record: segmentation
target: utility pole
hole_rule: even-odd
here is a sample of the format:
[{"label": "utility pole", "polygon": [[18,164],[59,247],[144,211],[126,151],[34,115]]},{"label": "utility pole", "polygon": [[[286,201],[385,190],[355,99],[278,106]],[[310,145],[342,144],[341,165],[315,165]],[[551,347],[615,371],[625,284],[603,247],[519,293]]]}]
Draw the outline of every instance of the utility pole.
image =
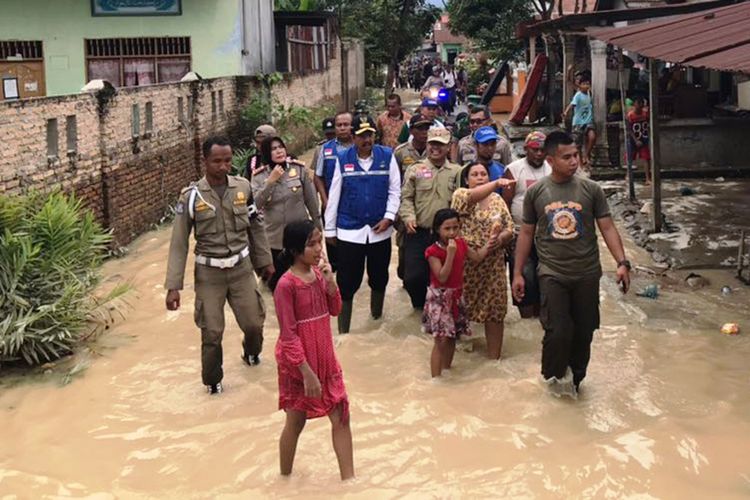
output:
[{"label": "utility pole", "polygon": [[653,219],[653,230],[656,234],[662,231],[661,182],[660,162],[659,131],[658,120],[659,110],[658,93],[659,95],[658,74],[656,65],[657,59],[649,59],[649,133],[651,160],[652,181]]}]

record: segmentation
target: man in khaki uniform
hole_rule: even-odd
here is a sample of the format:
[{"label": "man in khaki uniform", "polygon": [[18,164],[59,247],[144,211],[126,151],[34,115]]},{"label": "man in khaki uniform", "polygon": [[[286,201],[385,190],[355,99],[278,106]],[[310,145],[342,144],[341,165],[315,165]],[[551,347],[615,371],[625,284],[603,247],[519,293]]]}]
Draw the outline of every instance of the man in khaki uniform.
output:
[{"label": "man in khaki uniform", "polygon": [[[497,126],[492,119],[490,111],[484,106],[475,106],[470,113],[469,122],[470,134],[458,141],[457,153],[454,157],[460,165],[477,161],[476,144],[474,138],[474,133],[480,128],[486,126],[491,126],[497,130]],[[508,165],[513,161],[511,147],[509,141],[501,136],[497,140],[496,149],[493,159],[503,165]]]},{"label": "man in khaki uniform", "polygon": [[404,286],[409,294],[414,308],[420,309],[424,307],[426,292],[429,281],[429,267],[424,255],[431,241],[431,230],[435,213],[440,209],[450,207],[453,192],[458,186],[461,167],[447,160],[451,139],[449,130],[432,128],[428,133],[428,158],[414,164],[407,170],[403,185],[399,215],[406,229],[404,245]]},{"label": "man in khaki uniform", "polygon": [[[412,116],[409,122],[409,126],[413,139],[396,147],[394,151],[394,157],[399,167],[402,183],[408,167],[427,158],[427,136],[432,120],[419,113]],[[402,281],[404,278],[404,259],[403,244],[405,236],[405,229],[402,221],[398,218],[395,225],[396,233],[396,242],[398,249],[398,260],[397,275]]]},{"label": "man in khaki uniform", "polygon": [[215,137],[206,140],[203,145],[205,176],[196,183],[182,191],[177,206],[170,247],[165,287],[168,291],[166,298],[167,310],[178,310],[189,246],[190,231],[194,229],[196,261],[195,272],[195,323],[201,329],[202,349],[202,379],[210,394],[222,393],[223,363],[222,339],[224,328],[224,304],[228,301],[244,334],[242,359],[249,365],[258,364],[262,348],[265,307],[256,286],[253,267],[265,275],[271,275],[274,271],[264,228],[253,204],[250,184],[246,178],[228,175],[231,169],[232,149],[227,138]]}]

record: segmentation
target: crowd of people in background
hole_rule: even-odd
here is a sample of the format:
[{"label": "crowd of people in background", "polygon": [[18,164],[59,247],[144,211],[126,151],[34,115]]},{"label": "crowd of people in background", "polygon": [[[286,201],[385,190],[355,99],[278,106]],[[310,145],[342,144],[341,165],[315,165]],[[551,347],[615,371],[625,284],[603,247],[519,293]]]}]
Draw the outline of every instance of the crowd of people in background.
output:
[{"label": "crowd of people in background", "polygon": [[[202,332],[203,381],[212,395],[222,392],[222,338],[224,327],[223,304],[228,300],[245,335],[242,358],[250,367],[260,363],[264,306],[251,272],[253,268],[273,293],[280,332],[275,352],[279,375],[279,406],[287,415],[280,441],[281,472],[291,474],[297,441],[307,418],[329,416],[342,479],[353,476],[348,397],[333,346],[330,317],[337,316],[338,334],[350,333],[354,303],[366,272],[370,295],[369,313],[375,321],[383,317],[394,233],[398,252],[397,275],[421,319],[422,330],[435,339],[429,363],[433,378],[452,367],[457,339],[471,333],[472,322],[484,325],[487,358],[501,359],[509,280],[514,302],[523,318],[540,317],[544,329],[542,375],[551,388],[575,395],[586,373],[593,331],[598,327],[598,286],[601,270],[595,227],[599,228],[618,265],[617,278],[627,292],[630,268],[599,184],[575,173],[590,153],[591,100],[583,77],[571,106],[575,132],[583,137],[580,148],[566,132],[530,132],[524,142],[525,156],[514,161],[510,144],[486,106],[471,106],[465,138],[445,126],[436,100],[426,96],[412,114],[404,110],[398,94],[387,96],[386,110],[375,119],[363,112],[342,111],[322,122],[325,139],[317,146],[310,167],[291,157],[280,134],[269,124],[258,126],[253,137],[259,152],[249,159],[243,176],[230,176],[231,148],[224,138],[212,138],[204,144],[205,177],[184,190],[177,206],[166,287],[168,309],[178,309],[191,228],[197,241],[195,322]],[[462,78],[448,65],[442,67],[424,61],[422,87],[436,81],[454,93]],[[644,130],[632,128],[633,155],[643,157]],[[634,102],[632,122],[643,123],[643,102]],[[411,65],[408,82],[415,83]]]}]

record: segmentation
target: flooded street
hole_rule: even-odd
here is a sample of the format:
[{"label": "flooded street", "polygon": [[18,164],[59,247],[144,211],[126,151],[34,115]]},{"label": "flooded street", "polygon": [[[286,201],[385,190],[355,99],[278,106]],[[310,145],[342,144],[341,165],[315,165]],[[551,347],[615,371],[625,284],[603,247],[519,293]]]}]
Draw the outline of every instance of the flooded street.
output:
[{"label": "flooded street", "polygon": [[[269,497],[318,498],[342,495],[354,498],[404,498],[506,497],[519,498],[741,498],[750,496],[750,370],[750,322],[747,287],[722,298],[717,286],[696,291],[665,285],[656,301],[631,295],[622,298],[608,272],[602,281],[602,329],[595,335],[591,365],[578,402],[549,396],[539,382],[541,328],[537,321],[521,320],[514,308],[508,316],[502,361],[486,361],[480,327],[471,341],[460,345],[453,372],[437,383],[429,380],[430,339],[419,332],[419,316],[411,311],[393,266],[384,322],[367,320],[367,289],[357,296],[351,335],[335,338],[351,401],[357,480],[341,484],[330,440],[330,426],[326,420],[312,420],[302,434],[293,476],[284,480],[278,473],[278,440],[284,414],[277,410],[277,382],[273,349],[278,333],[270,296],[264,292],[269,309],[263,364],[250,369],[240,361],[240,332],[230,312],[225,333],[225,393],[217,397],[207,397],[200,382],[199,333],[192,320],[193,290],[185,290],[181,311],[169,314],[164,308],[162,286],[170,229],[148,233],[133,244],[129,257],[106,264],[106,275],[132,280],[137,290],[128,318],[99,340],[90,367],[66,386],[43,376],[0,386],[0,498],[246,498]],[[731,338],[718,332],[723,321],[739,321],[746,333]],[[647,264],[648,255],[629,246],[634,264]],[[635,275],[634,292],[649,283],[647,276]],[[613,269],[607,253],[605,270]]]}]

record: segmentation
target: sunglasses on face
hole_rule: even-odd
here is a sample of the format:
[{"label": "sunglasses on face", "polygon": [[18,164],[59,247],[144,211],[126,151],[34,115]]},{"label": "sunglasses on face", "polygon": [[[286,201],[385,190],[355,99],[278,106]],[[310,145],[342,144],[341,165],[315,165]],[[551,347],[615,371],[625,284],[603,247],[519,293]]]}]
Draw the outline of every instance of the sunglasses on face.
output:
[{"label": "sunglasses on face", "polygon": [[481,124],[485,121],[482,117],[481,119],[470,119],[470,124]]}]

